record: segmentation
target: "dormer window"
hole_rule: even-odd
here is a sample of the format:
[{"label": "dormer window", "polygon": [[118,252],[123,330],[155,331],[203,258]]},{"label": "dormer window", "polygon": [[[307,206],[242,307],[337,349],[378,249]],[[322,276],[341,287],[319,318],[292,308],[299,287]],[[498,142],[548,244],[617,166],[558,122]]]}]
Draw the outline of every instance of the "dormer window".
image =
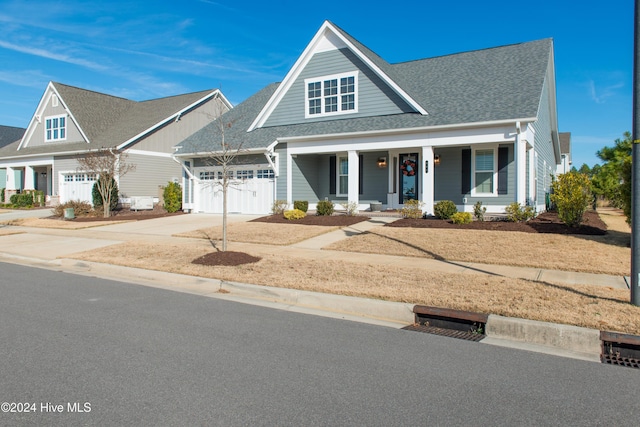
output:
[{"label": "dormer window", "polygon": [[357,71],[338,75],[333,75],[315,78],[305,79],[305,88],[306,105],[305,118],[319,117],[336,114],[340,114],[353,113],[357,112]]},{"label": "dormer window", "polygon": [[55,141],[66,140],[66,118],[65,114],[60,116],[53,116],[45,118],[45,142]]}]

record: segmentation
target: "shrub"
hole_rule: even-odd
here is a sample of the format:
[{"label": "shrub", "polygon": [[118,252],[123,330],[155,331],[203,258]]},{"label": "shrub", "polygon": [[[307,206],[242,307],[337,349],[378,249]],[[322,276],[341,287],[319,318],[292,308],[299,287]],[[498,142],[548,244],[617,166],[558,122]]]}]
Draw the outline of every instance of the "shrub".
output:
[{"label": "shrub", "polygon": [[302,211],[306,213],[308,210],[308,201],[294,201],[294,209],[297,209]]},{"label": "shrub", "polygon": [[347,216],[356,216],[358,212],[358,206],[359,205],[354,202],[348,202],[340,205],[345,209]]},{"label": "shrub", "polygon": [[326,200],[322,201],[319,201],[316,208],[316,215],[323,216],[331,216],[334,212],[334,206],[333,202]]},{"label": "shrub", "polygon": [[521,205],[517,202],[513,202],[505,208],[507,215],[508,221],[515,222],[524,222],[529,220],[535,217],[535,208],[531,206],[527,206]]},{"label": "shrub", "polygon": [[486,207],[482,207],[482,203],[483,202],[479,201],[475,203],[474,208],[474,217],[479,221],[484,221],[484,215],[486,212]]},{"label": "shrub", "polygon": [[168,182],[167,187],[166,185],[163,192],[164,206],[165,210],[170,213],[174,213],[181,209],[182,205],[182,191],[181,187],[178,183],[172,182]]},{"label": "shrub", "polygon": [[18,204],[18,200],[19,194],[15,194],[11,195],[9,200],[12,205],[16,205]]},{"label": "shrub", "polygon": [[416,199],[412,199],[404,202],[404,206],[401,210],[401,214],[403,218],[410,218],[415,219],[423,217],[422,209],[423,203]]},{"label": "shrub", "polygon": [[272,214],[277,215],[278,215],[282,214],[285,210],[287,206],[287,201],[285,200],[275,200],[273,203],[271,210]]},{"label": "shrub", "polygon": [[[102,197],[99,191],[97,180],[92,187],[92,197],[93,205],[97,211],[98,210],[103,207],[103,202]],[[110,207],[110,211],[114,211],[117,207],[118,203],[119,191],[117,183],[114,178],[111,178],[113,187],[111,193]]]},{"label": "shrub", "polygon": [[559,219],[567,225],[571,227],[575,227],[581,224],[584,213],[588,207],[591,200],[590,185],[590,180],[586,175],[575,172],[568,172],[570,173],[561,174],[552,184],[553,191],[550,197],[552,202],[556,205]]},{"label": "shrub", "polygon": [[471,213],[467,212],[457,212],[451,216],[451,219],[454,224],[467,224],[472,222],[472,217]]},{"label": "shrub", "polygon": [[296,220],[304,218],[306,215],[306,213],[298,209],[292,209],[294,210],[290,210],[284,211],[284,217],[288,220]]},{"label": "shrub", "polygon": [[84,201],[76,200],[71,200],[63,204],[56,206],[52,211],[53,215],[60,218],[64,216],[64,210],[68,208],[73,208],[75,216],[86,216],[92,213],[92,207],[90,203]]},{"label": "shrub", "polygon": [[450,200],[443,200],[438,202],[434,206],[434,213],[437,218],[444,219],[450,219],[452,215],[457,212],[457,208],[454,202]]},{"label": "shrub", "polygon": [[2,188],[0,191],[1,192],[0,197],[0,203],[5,203],[5,188]]}]

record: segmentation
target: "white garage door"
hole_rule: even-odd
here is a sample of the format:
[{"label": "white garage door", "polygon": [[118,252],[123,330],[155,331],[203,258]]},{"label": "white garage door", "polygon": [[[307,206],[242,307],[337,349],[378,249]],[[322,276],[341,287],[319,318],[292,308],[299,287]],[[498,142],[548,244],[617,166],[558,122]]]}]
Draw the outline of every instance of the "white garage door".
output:
[{"label": "white garage door", "polygon": [[[263,168],[248,168],[229,171],[234,175],[230,180],[227,194],[228,208],[228,213],[259,214],[266,214],[270,213],[274,199],[275,178],[272,169]],[[206,213],[223,213],[222,171],[216,168],[196,169],[196,175],[199,179],[197,199],[198,211]]]},{"label": "white garage door", "polygon": [[60,183],[60,202],[64,203],[71,200],[78,200],[92,203],[92,189],[96,179],[96,174],[72,172],[74,173],[62,173]]}]

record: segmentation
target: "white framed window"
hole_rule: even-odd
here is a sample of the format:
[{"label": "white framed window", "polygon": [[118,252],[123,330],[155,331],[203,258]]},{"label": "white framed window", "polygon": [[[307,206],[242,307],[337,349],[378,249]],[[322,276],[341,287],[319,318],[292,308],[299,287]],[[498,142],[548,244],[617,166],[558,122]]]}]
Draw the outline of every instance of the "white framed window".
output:
[{"label": "white framed window", "polygon": [[87,176],[87,181],[96,181],[97,178],[97,174],[95,173],[88,173]]},{"label": "white framed window", "polygon": [[348,195],[348,168],[349,170],[348,161],[348,157],[337,157],[337,166],[336,170],[337,174],[337,180],[338,186],[337,191],[337,195]]},{"label": "white framed window", "polygon": [[65,174],[64,177],[64,181],[67,182],[73,182],[74,179],[74,175],[72,174]]},{"label": "white framed window", "polygon": [[215,179],[215,172],[213,171],[201,171],[199,174],[200,181],[201,180],[211,180]]},{"label": "white framed window", "polygon": [[252,170],[240,170],[236,171],[236,178],[239,179],[245,180],[248,179],[253,179],[254,175],[254,171]]},{"label": "white framed window", "polygon": [[[226,175],[228,179],[233,179],[234,175],[234,172],[231,170],[227,170]],[[222,180],[223,178],[223,173],[222,171],[218,171],[217,174],[217,179]]]},{"label": "white framed window", "polygon": [[305,79],[305,117],[307,118],[327,116],[328,115],[354,113],[358,110],[357,106],[358,71],[353,72]]},{"label": "white framed window", "polygon": [[86,179],[85,174],[81,173],[75,175],[75,181],[78,182],[84,182]]},{"label": "white framed window", "polygon": [[269,169],[260,169],[258,170],[257,171],[257,178],[275,178],[275,175],[273,170]]},{"label": "white framed window", "polygon": [[53,116],[45,118],[45,141],[53,141],[66,140],[66,115],[61,115],[59,116]]},{"label": "white framed window", "polygon": [[473,149],[473,171],[472,175],[473,179],[472,190],[472,196],[497,196],[497,157],[497,149],[491,148]]}]

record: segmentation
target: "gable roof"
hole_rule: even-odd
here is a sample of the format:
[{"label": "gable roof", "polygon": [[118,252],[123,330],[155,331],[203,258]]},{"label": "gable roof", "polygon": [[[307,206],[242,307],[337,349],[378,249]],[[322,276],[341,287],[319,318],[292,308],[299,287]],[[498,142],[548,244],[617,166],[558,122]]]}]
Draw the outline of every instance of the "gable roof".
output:
[{"label": "gable roof", "polygon": [[[223,115],[220,119],[233,125],[225,130],[226,142],[242,143],[244,149],[268,148],[276,141],[284,142],[295,138],[380,132],[397,132],[448,127],[467,127],[495,123],[531,122],[537,119],[546,79],[553,79],[553,43],[551,39],[547,39],[394,64],[389,64],[346,34],[341,33],[355,46],[409,94],[414,101],[428,110],[430,114],[411,113],[351,118],[344,116],[332,119],[285,125],[257,127],[284,90],[286,81],[299,64],[299,59],[283,82],[270,85]],[[178,154],[207,152],[207,142],[220,137],[216,124],[212,123],[182,142]],[[550,82],[551,92],[555,90]]]},{"label": "gable roof", "polygon": [[4,126],[0,125],[0,147],[3,147],[16,141],[19,141],[25,133],[26,129],[17,127]]},{"label": "gable roof", "polygon": [[324,50],[329,46],[336,48],[345,47],[349,49],[361,60],[410,106],[418,113],[426,115],[427,111],[391,78],[389,64],[335,25],[329,21],[325,21],[284,79],[280,86],[265,105],[248,129],[249,131],[263,126],[266,121],[313,56],[317,52]]},{"label": "gable roof", "polygon": [[[219,90],[209,90],[139,102],[62,84],[54,82],[50,82],[22,139],[19,144],[12,144],[0,150],[0,157],[11,157],[29,155],[76,152],[106,147],[122,149],[182,114],[216,96],[230,109],[231,105]],[[51,93],[56,94],[72,120],[78,128],[84,139],[80,140],[30,147],[28,141],[35,130],[42,114],[47,95]]]}]

